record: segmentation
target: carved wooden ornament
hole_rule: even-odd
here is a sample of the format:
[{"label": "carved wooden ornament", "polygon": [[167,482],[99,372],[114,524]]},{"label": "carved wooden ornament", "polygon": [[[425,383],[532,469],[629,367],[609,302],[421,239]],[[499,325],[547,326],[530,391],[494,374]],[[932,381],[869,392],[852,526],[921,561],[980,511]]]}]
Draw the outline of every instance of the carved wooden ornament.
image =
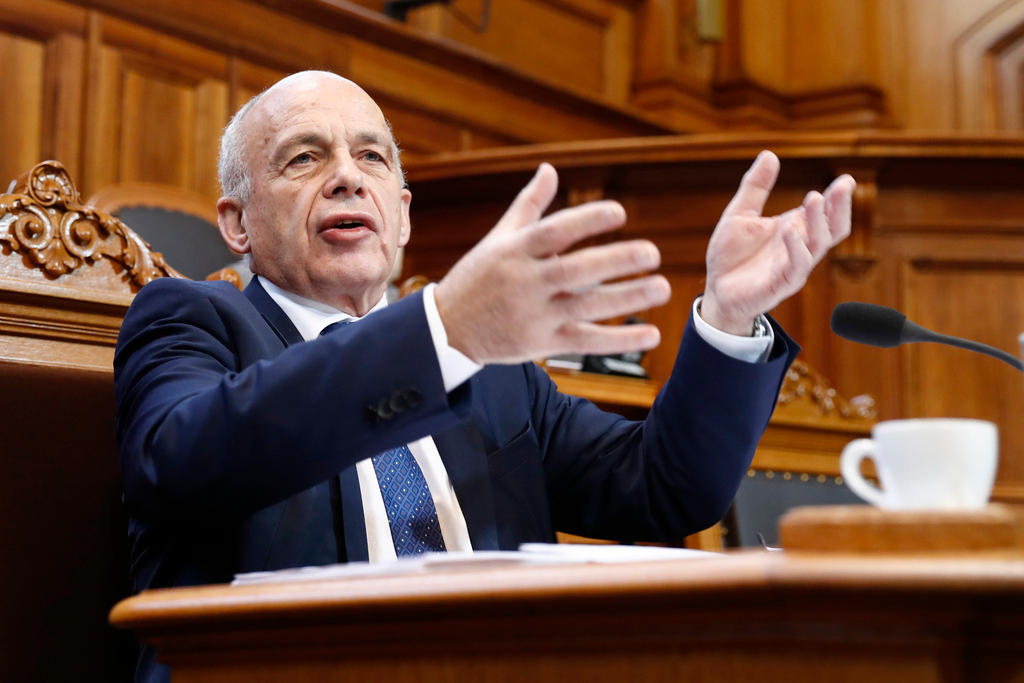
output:
[{"label": "carved wooden ornament", "polygon": [[79,192],[62,164],[52,160],[39,163],[17,182],[11,194],[0,195],[0,243],[25,256],[49,277],[54,278],[71,273],[88,264],[93,264],[103,257],[122,267],[128,274],[134,287],[140,287],[159,277],[185,277],[167,265],[161,254],[153,251],[146,242],[117,218],[81,203]]},{"label": "carved wooden ornament", "polygon": [[777,405],[782,406],[801,403],[811,406],[822,415],[836,414],[840,418],[853,420],[857,419],[874,420],[878,417],[875,399],[869,395],[861,395],[848,400],[839,395],[825,377],[802,361],[795,360],[787,372],[778,397]]}]

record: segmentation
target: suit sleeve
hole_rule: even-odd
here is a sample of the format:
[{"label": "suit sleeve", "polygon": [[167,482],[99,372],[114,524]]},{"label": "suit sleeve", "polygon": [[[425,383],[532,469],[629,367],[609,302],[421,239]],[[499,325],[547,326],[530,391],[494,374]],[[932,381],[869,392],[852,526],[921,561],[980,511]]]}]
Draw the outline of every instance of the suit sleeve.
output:
[{"label": "suit sleeve", "polygon": [[143,287],[124,320],[115,356],[115,388],[118,407],[117,426],[125,502],[154,516],[199,517],[214,511],[232,518],[244,516],[319,483],[359,460],[454,423],[458,416],[445,393],[420,300],[414,296],[317,340],[287,347],[266,344],[267,337],[278,342],[254,309],[248,317],[238,312],[251,304],[231,285],[162,279]]},{"label": "suit sleeve", "polygon": [[751,363],[731,358],[713,348],[697,334],[690,319],[670,378],[660,392],[646,420],[637,423],[602,411],[589,402],[560,394],[542,370],[533,373],[534,421],[543,456],[553,520],[556,530],[621,541],[675,540],[714,524],[724,516],[753,457],[754,451],[770,419],[785,372],[799,348],[774,322],[776,340],[767,363]]}]

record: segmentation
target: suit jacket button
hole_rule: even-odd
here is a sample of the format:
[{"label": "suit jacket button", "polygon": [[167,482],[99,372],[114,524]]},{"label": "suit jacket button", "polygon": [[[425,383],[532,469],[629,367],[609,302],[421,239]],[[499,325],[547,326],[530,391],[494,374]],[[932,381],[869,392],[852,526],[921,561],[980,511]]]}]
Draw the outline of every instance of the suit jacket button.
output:
[{"label": "suit jacket button", "polygon": [[396,413],[402,413],[408,408],[408,404],[402,392],[396,392],[391,398],[389,402],[389,407]]},{"label": "suit jacket button", "polygon": [[419,391],[414,388],[408,388],[402,392],[403,398],[406,405],[410,408],[418,407],[421,403],[422,397]]}]

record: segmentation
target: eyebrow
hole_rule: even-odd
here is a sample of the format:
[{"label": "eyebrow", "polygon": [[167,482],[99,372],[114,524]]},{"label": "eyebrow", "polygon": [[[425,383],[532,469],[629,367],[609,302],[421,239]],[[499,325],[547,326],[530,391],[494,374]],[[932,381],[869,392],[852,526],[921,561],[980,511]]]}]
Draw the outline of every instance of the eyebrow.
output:
[{"label": "eyebrow", "polygon": [[281,157],[286,156],[293,147],[305,145],[313,145],[321,147],[325,147],[327,143],[326,137],[319,133],[307,131],[305,132],[300,132],[285,139],[275,146],[272,154],[271,159],[275,161],[281,161]]},{"label": "eyebrow", "polygon": [[[287,138],[277,145],[272,157],[274,161],[281,163],[283,157],[288,155],[289,151],[296,146],[311,145],[322,147],[328,147],[327,138],[319,132],[311,131],[303,131],[295,134]],[[356,134],[355,139],[356,143],[373,145],[381,147],[390,161],[394,161],[394,146],[382,138],[378,133],[371,131],[364,131]]]}]

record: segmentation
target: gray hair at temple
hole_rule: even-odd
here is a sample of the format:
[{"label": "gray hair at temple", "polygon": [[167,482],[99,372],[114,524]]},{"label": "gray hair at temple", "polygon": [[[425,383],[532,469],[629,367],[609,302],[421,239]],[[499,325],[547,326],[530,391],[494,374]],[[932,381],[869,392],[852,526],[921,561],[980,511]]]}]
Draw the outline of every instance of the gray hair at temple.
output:
[{"label": "gray hair at temple", "polygon": [[[245,138],[242,132],[242,122],[246,115],[273,86],[269,87],[253,97],[234,114],[225,128],[221,139],[218,163],[218,176],[223,196],[236,198],[246,204],[252,197],[252,180],[249,167],[244,158]],[[402,186],[407,187],[401,161],[400,150],[395,139],[390,122],[385,120],[391,138],[392,152],[397,164],[397,169]]]}]

